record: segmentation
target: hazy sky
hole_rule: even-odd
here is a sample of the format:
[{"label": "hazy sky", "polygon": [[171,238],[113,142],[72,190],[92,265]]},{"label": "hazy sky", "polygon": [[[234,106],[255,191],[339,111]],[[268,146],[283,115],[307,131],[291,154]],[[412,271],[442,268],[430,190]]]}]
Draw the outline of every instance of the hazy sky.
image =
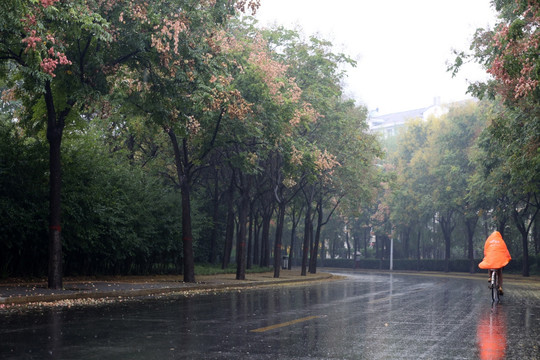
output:
[{"label": "hazy sky", "polygon": [[431,105],[435,97],[439,97],[443,103],[466,99],[467,80],[479,80],[486,77],[485,72],[477,66],[468,66],[454,79],[446,70],[448,61],[453,60],[452,49],[467,50],[476,28],[495,24],[495,13],[488,0],[324,0],[261,0],[261,6],[256,16],[261,25],[279,24],[291,28],[300,27],[305,35],[317,34],[333,43],[337,51],[342,51],[358,61],[357,67],[348,69],[345,92],[359,103],[367,106],[370,111],[379,108],[380,114],[409,110]]}]

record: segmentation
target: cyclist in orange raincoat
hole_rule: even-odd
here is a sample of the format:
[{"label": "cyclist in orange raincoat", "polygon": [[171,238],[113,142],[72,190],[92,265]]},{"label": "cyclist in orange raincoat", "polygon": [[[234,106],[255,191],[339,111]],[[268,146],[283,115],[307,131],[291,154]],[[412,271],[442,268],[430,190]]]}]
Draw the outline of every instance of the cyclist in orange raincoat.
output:
[{"label": "cyclist in orange raincoat", "polygon": [[503,293],[502,285],[503,281],[502,274],[502,268],[508,264],[511,259],[511,257],[504,241],[501,235],[498,231],[494,231],[486,240],[484,247],[484,259],[478,266],[482,269],[487,269],[491,279],[491,270],[494,269],[497,271],[499,279],[499,294],[502,295]]}]

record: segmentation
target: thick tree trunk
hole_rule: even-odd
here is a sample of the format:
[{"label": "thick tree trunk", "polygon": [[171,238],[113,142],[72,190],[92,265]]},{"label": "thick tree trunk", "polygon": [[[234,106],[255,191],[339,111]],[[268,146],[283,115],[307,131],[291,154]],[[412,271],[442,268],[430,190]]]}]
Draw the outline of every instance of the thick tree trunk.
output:
[{"label": "thick tree trunk", "polygon": [[49,210],[50,217],[49,220],[49,259],[48,282],[48,287],[52,289],[60,289],[63,287],[62,276],[62,250],[61,227],[61,144],[62,130],[50,130],[48,134],[50,148],[49,159],[50,177]]},{"label": "thick tree trunk", "polygon": [[49,196],[49,250],[48,273],[48,287],[52,289],[59,289],[63,288],[62,275],[63,256],[62,251],[61,224],[61,144],[65,123],[65,119],[70,111],[72,104],[68,104],[68,107],[58,115],[58,120],[54,104],[52,91],[49,80],[45,86],[45,100],[47,111],[47,139],[49,143],[49,167],[50,171]]},{"label": "thick tree trunk", "polygon": [[168,134],[171,141],[175,158],[175,164],[181,192],[182,220],[182,234],[183,256],[183,268],[184,282],[195,282],[193,244],[192,229],[190,196],[191,188],[191,178],[186,139],[183,139],[181,150],[175,134],[171,128],[165,129]]}]

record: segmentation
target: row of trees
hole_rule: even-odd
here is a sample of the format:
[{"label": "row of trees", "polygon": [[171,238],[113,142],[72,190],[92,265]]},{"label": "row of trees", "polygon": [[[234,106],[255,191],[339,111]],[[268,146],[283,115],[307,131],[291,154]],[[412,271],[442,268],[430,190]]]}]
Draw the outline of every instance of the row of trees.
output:
[{"label": "row of trees", "polygon": [[464,62],[475,61],[483,65],[492,77],[487,82],[471,84],[469,91],[484,102],[464,104],[451,108],[447,115],[427,122],[411,121],[397,140],[396,152],[389,160],[389,168],[396,177],[388,181],[388,190],[382,194],[375,224],[378,232],[383,235],[396,237],[402,240],[405,256],[411,256],[411,243],[415,238],[417,257],[428,254],[421,254],[420,240],[425,238],[424,249],[429,248],[435,232],[439,232],[444,244],[444,256],[447,270],[450,257],[461,249],[470,262],[470,270],[474,272],[474,259],[482,256],[483,241],[493,227],[497,228],[511,245],[514,257],[522,256],[523,276],[529,276],[529,245],[533,245],[537,256],[539,252],[540,168],[540,89],[539,85],[540,75],[540,6],[537,2],[514,0],[497,0],[492,2],[500,17],[495,29],[478,29],[471,47],[472,53],[458,53],[451,70],[457,72]]},{"label": "row of trees", "polygon": [[[304,208],[305,230],[301,272],[305,274],[310,251],[310,271],[315,271],[319,235],[325,221],[336,207],[356,209],[373,194],[374,173],[373,160],[379,154],[376,139],[366,133],[366,110],[341,97],[342,66],[355,64],[348,56],[332,53],[331,44],[318,38],[302,39],[297,32],[281,29],[260,32],[249,19],[239,20],[239,13],[257,10],[258,1],[77,1],[46,0],[2,2],[0,57],[4,84],[2,137],[7,139],[2,170],[6,184],[2,196],[6,221],[1,243],[4,270],[8,275],[20,272],[40,273],[44,251],[42,240],[48,218],[48,268],[49,288],[62,287],[62,273],[117,269],[122,272],[134,266],[149,269],[157,263],[181,264],[185,282],[195,282],[194,258],[215,262],[219,254],[225,267],[235,247],[238,279],[244,279],[248,260],[268,266],[271,258],[270,223],[275,221],[274,260],[275,277],[279,274],[285,212],[296,207]],[[11,170],[15,168],[26,180],[24,163],[34,172],[35,198],[28,200],[28,189]],[[45,196],[42,188],[48,172],[49,194]],[[48,145],[48,161],[44,160],[45,138]],[[43,209],[48,199],[48,215]]]},{"label": "row of trees", "polygon": [[[538,255],[539,234],[530,232],[537,221],[538,204],[536,200],[537,189],[530,192],[523,186],[526,178],[513,185],[506,168],[504,158],[494,151],[502,146],[491,137],[489,122],[502,116],[501,108],[491,101],[475,102],[471,101],[452,106],[446,115],[425,121],[418,119],[410,121],[397,138],[386,168],[390,175],[386,191],[382,193],[373,221],[377,236],[399,239],[401,246],[398,250],[404,258],[444,258],[447,270],[451,258],[469,258],[470,271],[475,272],[476,260],[483,257],[483,242],[495,227],[503,234],[515,258],[523,256],[523,272],[527,275],[529,267],[527,263],[529,243],[533,244]],[[523,226],[527,227],[524,235],[519,231]],[[516,244],[516,236],[523,239]]]}]

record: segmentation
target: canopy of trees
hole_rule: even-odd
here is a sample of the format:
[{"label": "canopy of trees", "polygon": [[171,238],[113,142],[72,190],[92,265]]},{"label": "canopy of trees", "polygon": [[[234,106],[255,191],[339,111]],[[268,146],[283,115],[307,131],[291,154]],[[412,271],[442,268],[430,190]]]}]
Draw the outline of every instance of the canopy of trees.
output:
[{"label": "canopy of trees", "polygon": [[[2,97],[2,124],[1,263],[3,276],[48,274],[50,288],[61,288],[63,274],[182,272],[185,281],[195,282],[194,263],[221,260],[226,267],[233,252],[237,261],[237,279],[244,279],[246,267],[256,264],[269,265],[273,249],[275,276],[279,276],[285,214],[289,208],[301,206],[310,227],[313,213],[335,208],[342,203],[353,204],[368,200],[375,175],[374,159],[380,155],[375,137],[367,133],[366,110],[341,97],[342,66],[355,64],[346,55],[333,53],[331,44],[319,38],[304,39],[298,32],[281,29],[259,31],[243,13],[256,12],[258,1],[69,1],[3,1],[0,48]],[[306,255],[314,248],[310,239],[303,250]]]}]

